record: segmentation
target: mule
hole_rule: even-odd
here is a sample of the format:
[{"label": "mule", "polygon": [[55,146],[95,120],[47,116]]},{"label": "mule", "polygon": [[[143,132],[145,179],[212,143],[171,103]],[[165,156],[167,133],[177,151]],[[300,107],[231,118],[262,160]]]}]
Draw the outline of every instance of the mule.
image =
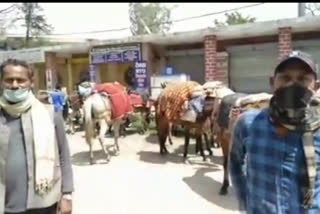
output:
[{"label": "mule", "polygon": [[[194,86],[200,85],[194,82],[190,81],[187,83],[179,83],[179,85],[173,84],[175,83],[170,84],[170,87],[178,87],[176,88],[172,88],[168,89],[167,87],[163,90],[158,98],[155,103],[156,111],[156,122],[158,133],[160,152],[163,155],[168,153],[165,143],[169,134],[169,142],[172,143],[171,136],[170,137],[171,132],[172,126],[180,125],[184,127],[185,132],[185,136],[184,155],[183,153],[184,162],[187,158],[190,138],[190,130],[194,128],[195,132],[196,144],[204,161],[207,160],[203,150],[202,143],[202,137],[205,123],[212,113],[213,104],[211,109],[204,107],[202,115],[198,116],[195,122],[186,121],[179,119],[169,119],[165,109],[161,108],[162,102],[175,102],[176,98],[174,94],[167,93],[167,99],[162,95],[172,90],[178,90],[180,86],[182,87],[187,86],[183,84],[194,84]],[[209,150],[211,156],[213,151]]]},{"label": "mule", "polygon": [[[115,154],[118,155],[120,151],[120,148],[118,142],[120,126],[122,124],[125,122],[123,119],[118,119],[112,120],[111,118],[112,106],[111,101],[108,97],[98,93],[94,93],[87,97],[87,98],[84,102],[83,108],[84,116],[85,138],[90,150],[90,164],[95,164],[92,148],[93,144],[93,140],[97,135],[101,146],[106,158],[106,161],[109,162],[110,160],[110,156],[108,151],[105,146],[105,134],[108,128],[108,126],[113,125],[114,133],[114,142]],[[99,128],[97,130],[97,124]]]},{"label": "mule", "polygon": [[225,195],[228,193],[229,181],[229,157],[231,145],[231,138],[233,131],[235,125],[237,120],[242,113],[251,109],[261,109],[267,107],[270,99],[271,95],[263,93],[248,95],[250,94],[238,93],[232,93],[224,96],[219,104],[214,107],[219,108],[214,110],[216,110],[215,131],[218,140],[221,146],[223,155],[223,164],[224,174],[223,183],[219,193],[221,195]]}]

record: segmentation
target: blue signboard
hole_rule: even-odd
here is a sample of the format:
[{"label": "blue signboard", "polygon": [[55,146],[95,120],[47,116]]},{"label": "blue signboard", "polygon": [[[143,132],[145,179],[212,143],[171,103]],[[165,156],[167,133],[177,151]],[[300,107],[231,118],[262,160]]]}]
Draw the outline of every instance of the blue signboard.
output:
[{"label": "blue signboard", "polygon": [[123,61],[122,52],[110,52],[106,54],[105,61],[106,63],[121,62]]},{"label": "blue signboard", "polygon": [[142,56],[141,49],[141,45],[139,44],[134,44],[136,45],[131,45],[116,47],[101,47],[93,48],[90,53],[91,57],[91,63],[94,64],[113,63],[117,63],[132,62],[141,61]]},{"label": "blue signboard", "polygon": [[147,70],[147,66],[146,62],[142,61],[140,61],[135,63],[135,79],[136,84],[135,86],[137,91],[140,92],[148,92],[149,88],[149,79]]},{"label": "blue signboard", "polygon": [[91,58],[91,63],[93,64],[97,64],[104,63],[105,61],[105,55],[104,53],[100,53],[96,52],[98,53],[92,53]]},{"label": "blue signboard", "polygon": [[139,59],[139,51],[137,50],[126,50],[128,51],[124,51],[123,54],[123,61],[126,62],[138,61]]}]

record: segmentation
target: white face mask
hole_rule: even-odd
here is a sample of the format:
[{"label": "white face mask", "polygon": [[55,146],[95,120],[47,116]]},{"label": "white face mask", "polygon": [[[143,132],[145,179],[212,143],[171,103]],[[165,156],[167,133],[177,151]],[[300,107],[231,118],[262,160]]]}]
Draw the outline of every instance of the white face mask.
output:
[{"label": "white face mask", "polygon": [[3,95],[6,100],[13,103],[18,103],[24,101],[29,97],[30,93],[30,89],[28,88],[21,88],[13,90],[11,89],[4,89],[3,91]]},{"label": "white face mask", "polygon": [[81,86],[79,86],[79,94],[84,97],[86,97],[90,94],[91,90],[90,88],[85,88]]}]

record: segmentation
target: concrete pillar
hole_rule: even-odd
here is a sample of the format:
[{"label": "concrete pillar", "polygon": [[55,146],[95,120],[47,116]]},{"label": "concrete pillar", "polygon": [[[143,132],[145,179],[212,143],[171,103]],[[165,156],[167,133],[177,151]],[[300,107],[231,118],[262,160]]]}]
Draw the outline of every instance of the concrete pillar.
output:
[{"label": "concrete pillar", "polygon": [[204,40],[204,50],[205,56],[204,54],[205,60],[205,81],[212,81],[216,79],[215,77],[216,73],[216,64],[217,46],[217,40],[215,35],[209,35],[211,36],[206,36]]},{"label": "concrete pillar", "polygon": [[[56,75],[57,61],[56,54],[51,52],[46,52],[45,55],[45,65],[46,71],[47,83],[45,84],[48,84],[48,79],[51,80],[51,85],[47,85],[47,89],[49,90],[54,89],[57,81],[57,73]],[[48,77],[49,74],[51,74],[51,77]],[[52,72],[47,72],[50,70]]]},{"label": "concrete pillar", "polygon": [[279,61],[285,57],[289,55],[292,50],[292,31],[291,27],[282,27],[284,28],[279,28],[278,39],[278,48],[279,52],[278,59]]}]

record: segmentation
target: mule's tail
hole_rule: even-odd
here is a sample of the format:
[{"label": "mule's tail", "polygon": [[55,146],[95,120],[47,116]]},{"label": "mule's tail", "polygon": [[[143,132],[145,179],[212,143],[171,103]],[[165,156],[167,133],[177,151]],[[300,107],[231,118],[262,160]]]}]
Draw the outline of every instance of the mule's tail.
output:
[{"label": "mule's tail", "polygon": [[83,108],[84,118],[85,134],[85,138],[87,143],[90,144],[91,140],[94,136],[94,132],[95,130],[92,114],[92,101],[91,97],[88,97],[84,103]]}]

